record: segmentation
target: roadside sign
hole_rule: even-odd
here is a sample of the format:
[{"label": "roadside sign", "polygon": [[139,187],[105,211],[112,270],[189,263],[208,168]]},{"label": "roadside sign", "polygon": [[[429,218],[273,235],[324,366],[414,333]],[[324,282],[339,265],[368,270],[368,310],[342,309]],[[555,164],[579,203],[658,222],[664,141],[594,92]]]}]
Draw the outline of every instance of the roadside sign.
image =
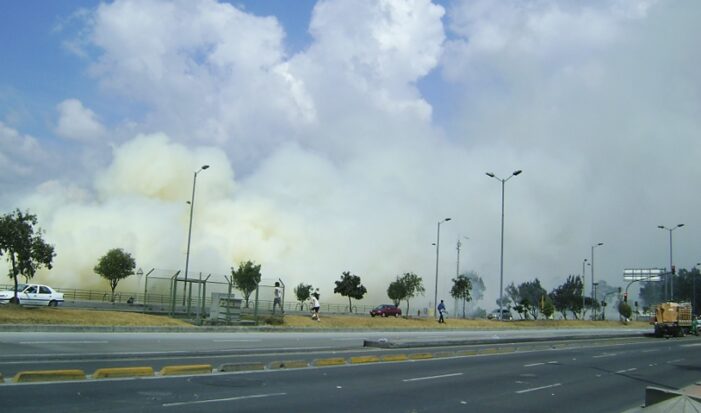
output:
[{"label": "roadside sign", "polygon": [[645,269],[624,269],[623,273],[623,277],[625,281],[661,281],[661,275],[665,274],[667,269],[651,268]]}]

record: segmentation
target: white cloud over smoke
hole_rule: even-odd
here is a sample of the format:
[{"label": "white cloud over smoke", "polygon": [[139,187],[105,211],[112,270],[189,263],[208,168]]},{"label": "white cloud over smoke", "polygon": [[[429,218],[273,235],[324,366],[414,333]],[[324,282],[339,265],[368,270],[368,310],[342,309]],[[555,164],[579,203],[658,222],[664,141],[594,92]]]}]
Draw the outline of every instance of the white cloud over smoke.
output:
[{"label": "white cloud over smoke", "polygon": [[[384,302],[386,285],[405,270],[421,274],[432,300],[435,263],[436,222],[449,215],[454,220],[442,226],[440,295],[446,297],[455,268],[455,240],[466,234],[461,264],[482,274],[488,289],[483,307],[491,307],[498,292],[500,185],[483,174],[489,170],[504,178],[516,168],[525,172],[507,184],[505,283],[539,277],[549,290],[579,271],[592,243],[606,242],[597,252],[597,275],[617,286],[624,267],[665,266],[665,238],[654,226],[685,222],[689,229],[700,224],[693,190],[699,181],[701,82],[697,73],[701,57],[694,41],[701,7],[692,2],[641,2],[469,1],[452,3],[445,9],[426,0],[321,0],[313,10],[309,30],[313,40],[306,49],[290,55],[285,49],[285,30],[274,17],[260,17],[215,1],[121,1],[100,5],[91,16],[84,52],[93,51],[91,71],[106,93],[144,105],[148,112],[115,131],[103,131],[115,143],[109,165],[90,165],[95,178],[87,190],[52,179],[21,204],[38,212],[48,237],[57,247],[56,268],[46,275],[58,284],[100,284],[91,267],[109,248],[121,247],[133,253],[142,268],[183,269],[193,172],[206,163],[212,167],[198,174],[190,269],[224,275],[230,266],[248,258],[261,262],[266,278],[282,277],[289,286],[304,282],[320,286],[330,301],[333,283],[345,269],[360,275],[370,291],[369,303]],[[74,118],[72,137],[93,135],[85,125],[101,128],[94,113],[70,99],[76,117],[64,108],[60,120]],[[416,86],[429,74],[449,101],[430,101]],[[693,232],[680,232],[674,255],[692,261]],[[433,115],[448,106],[453,117],[438,125]],[[126,129],[136,132],[120,140]]]},{"label": "white cloud over smoke", "polygon": [[93,111],[85,107],[79,100],[73,99],[67,99],[56,106],[59,113],[59,119],[56,128],[56,133],[60,136],[65,138],[86,141],[90,141],[98,139],[104,135],[105,129]]}]

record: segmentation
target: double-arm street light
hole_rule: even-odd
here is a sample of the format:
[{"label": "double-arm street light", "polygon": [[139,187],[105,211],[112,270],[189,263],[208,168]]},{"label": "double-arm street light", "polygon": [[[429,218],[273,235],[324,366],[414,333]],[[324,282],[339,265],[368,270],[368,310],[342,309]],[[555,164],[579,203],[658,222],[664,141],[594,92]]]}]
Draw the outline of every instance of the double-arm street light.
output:
[{"label": "double-arm street light", "polygon": [[437,223],[437,229],[436,252],[436,268],[435,279],[434,302],[433,301],[434,308],[434,315],[437,314],[437,295],[438,279],[439,257],[440,228],[441,224],[451,220],[451,218],[445,218]]},{"label": "double-arm street light", "polygon": [[486,175],[497,180],[501,182],[502,191],[501,192],[501,241],[500,264],[500,285],[499,304],[500,318],[503,314],[502,306],[503,308],[503,268],[504,246],[504,192],[505,184],[509,179],[522,173],[522,170],[515,170],[509,177],[505,179],[498,178],[494,173],[488,172],[487,171]]},{"label": "double-arm street light", "polygon": [[[596,247],[604,245],[602,242],[600,242],[596,244],[591,246],[591,274],[592,284],[593,302],[597,301],[595,286],[596,285],[594,281],[594,250]],[[594,309],[594,313],[595,317],[594,318],[596,319],[597,312],[596,310],[597,306],[595,304]]]},{"label": "double-arm street light", "polygon": [[[684,224],[679,224],[671,228],[668,228],[662,225],[658,225],[658,228],[669,231],[669,247],[670,255],[669,253],[670,261],[670,270],[669,270],[672,275],[668,278],[670,278],[670,301],[674,300],[673,277],[673,267],[672,244],[672,232],[678,228],[684,227]],[[665,298],[667,295],[667,282],[665,282]]]},{"label": "double-arm street light", "polygon": [[187,295],[187,284],[189,264],[190,247],[193,217],[194,205],[195,200],[196,180],[198,173],[209,168],[209,165],[203,165],[200,169],[194,172],[193,181],[192,194],[190,204],[190,211],[189,224],[187,245],[186,258],[184,280],[183,306],[185,304],[185,299]]}]

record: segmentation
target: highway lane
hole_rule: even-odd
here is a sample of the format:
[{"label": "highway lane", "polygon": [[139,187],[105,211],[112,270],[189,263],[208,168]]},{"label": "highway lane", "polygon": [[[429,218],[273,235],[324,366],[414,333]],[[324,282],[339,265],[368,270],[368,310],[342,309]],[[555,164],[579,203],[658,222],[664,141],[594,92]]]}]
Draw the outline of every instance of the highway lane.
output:
[{"label": "highway lane", "polygon": [[208,412],[296,411],[313,410],[379,412],[459,412],[536,412],[564,410],[570,412],[619,412],[640,405],[644,399],[644,388],[649,385],[678,388],[697,381],[701,372],[701,340],[689,338],[668,340],[648,339],[631,343],[593,347],[582,347],[403,362],[348,366],[165,378],[72,382],[45,384],[0,385],[0,400],[9,412],[33,412],[46,408],[49,400],[51,412],[87,411],[136,412],[194,412],[205,408]]}]

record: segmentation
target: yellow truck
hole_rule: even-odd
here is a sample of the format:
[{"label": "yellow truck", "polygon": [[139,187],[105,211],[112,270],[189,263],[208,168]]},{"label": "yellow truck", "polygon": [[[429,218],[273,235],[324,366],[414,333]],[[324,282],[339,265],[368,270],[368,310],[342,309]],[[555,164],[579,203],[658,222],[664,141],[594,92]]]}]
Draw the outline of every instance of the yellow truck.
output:
[{"label": "yellow truck", "polygon": [[680,337],[691,332],[692,322],[692,309],[691,304],[687,303],[666,302],[658,305],[654,308],[655,315],[651,317],[650,324],[654,324],[654,332],[656,337],[671,336]]}]

